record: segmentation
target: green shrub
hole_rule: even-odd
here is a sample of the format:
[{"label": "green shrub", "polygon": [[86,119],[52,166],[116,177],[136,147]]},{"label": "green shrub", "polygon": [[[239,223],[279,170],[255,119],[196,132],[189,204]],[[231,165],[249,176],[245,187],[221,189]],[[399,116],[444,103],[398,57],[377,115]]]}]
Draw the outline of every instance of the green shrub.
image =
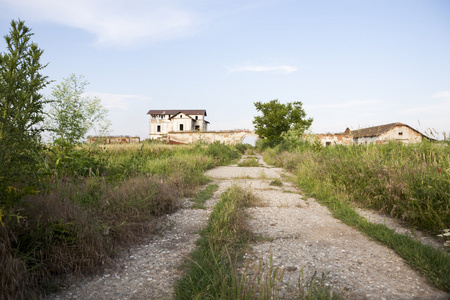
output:
[{"label": "green shrub", "polygon": [[232,146],[223,144],[219,142],[215,142],[208,145],[205,154],[211,156],[216,160],[218,165],[225,165],[237,160],[240,156],[240,155],[237,150],[233,147]]},{"label": "green shrub", "polygon": [[254,157],[249,157],[251,158],[247,158],[241,162],[238,163],[238,166],[241,167],[260,167],[259,160]]},{"label": "green shrub", "polygon": [[[193,193],[199,185],[203,185],[210,180],[203,173],[218,162],[211,156],[205,155],[206,147],[152,144],[150,145],[107,145],[100,147],[93,147],[84,145],[69,149],[54,147],[42,152],[39,157],[40,162],[39,169],[45,189],[40,192],[34,187],[10,190],[20,197],[30,195],[10,207],[0,209],[0,288],[5,298],[31,299],[56,289],[63,274],[74,272],[79,273],[88,273],[97,272],[111,263],[111,258],[120,246],[126,246],[137,242],[159,228],[158,217],[174,212],[179,206],[179,199]],[[226,145],[229,156],[233,155],[232,149]]]}]

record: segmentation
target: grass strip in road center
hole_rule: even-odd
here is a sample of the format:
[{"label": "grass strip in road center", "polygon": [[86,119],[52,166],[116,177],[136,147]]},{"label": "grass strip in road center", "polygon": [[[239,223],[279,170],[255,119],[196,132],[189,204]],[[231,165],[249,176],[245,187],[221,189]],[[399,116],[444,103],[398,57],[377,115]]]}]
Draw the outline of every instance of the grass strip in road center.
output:
[{"label": "grass strip in road center", "polygon": [[236,298],[231,287],[236,286],[235,281],[235,276],[233,268],[233,261],[242,256],[244,252],[248,247],[251,235],[245,228],[244,219],[244,208],[250,205],[255,198],[251,193],[244,191],[241,187],[233,186],[222,194],[218,203],[211,214],[208,226],[201,233],[200,239],[196,242],[197,246],[185,263],[186,273],[177,283],[175,287],[177,299],[214,299],[218,298],[227,299],[234,299]]},{"label": "grass strip in road center", "polygon": [[214,193],[218,189],[218,185],[216,184],[209,184],[206,188],[201,191],[195,196],[193,200],[194,204],[192,206],[193,209],[205,209],[204,202],[205,204],[206,200],[210,199]]},{"label": "grass strip in road center", "polygon": [[[201,238],[196,242],[197,247],[186,260],[183,266],[184,274],[175,284],[176,299],[279,299],[278,293],[283,279],[283,270],[273,267],[271,256],[268,267],[253,275],[248,264],[244,266],[241,259],[248,248],[253,235],[245,228],[245,208],[258,203],[256,198],[249,192],[235,185],[221,195],[219,203],[215,207],[210,217],[208,226],[200,232]],[[338,294],[332,293],[330,289],[319,284],[312,279],[306,283],[298,281],[298,294],[295,299],[341,299]]]}]

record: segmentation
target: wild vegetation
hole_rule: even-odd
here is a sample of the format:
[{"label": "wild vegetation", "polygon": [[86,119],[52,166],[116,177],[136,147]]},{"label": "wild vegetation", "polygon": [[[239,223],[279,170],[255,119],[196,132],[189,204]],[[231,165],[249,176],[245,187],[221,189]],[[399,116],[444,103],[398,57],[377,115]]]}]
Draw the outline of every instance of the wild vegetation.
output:
[{"label": "wild vegetation", "polygon": [[311,190],[320,187],[321,190],[332,189],[334,194],[346,194],[353,204],[378,210],[386,214],[399,219],[419,229],[426,230],[436,234],[450,226],[450,148],[442,144],[424,143],[406,145],[395,143],[380,145],[319,147],[305,143],[305,146],[294,151],[287,151],[281,152],[276,149],[266,150],[266,159],[297,173],[299,183]]},{"label": "wild vegetation", "polygon": [[436,235],[449,228],[450,222],[450,149],[446,144],[425,142],[407,145],[396,143],[379,145],[343,146],[324,147],[316,143],[303,142],[292,149],[284,145],[266,150],[264,155],[265,161],[285,168],[294,173],[298,185],[306,192],[328,207],[336,217],[394,249],[412,266],[422,272],[433,285],[450,292],[450,258],[448,254],[417,242],[411,238],[398,234],[383,225],[372,224],[357,214],[355,208],[359,207],[373,209],[390,216],[397,218],[411,227]]},{"label": "wild vegetation", "polygon": [[158,217],[172,212],[178,208],[182,197],[195,195],[199,186],[206,184],[209,180],[203,175],[206,170],[218,164],[226,164],[239,157],[239,152],[232,147],[218,143],[207,145],[174,146],[155,143],[157,144],[102,146],[78,146],[69,150],[58,146],[48,148],[40,152],[40,174],[39,189],[35,189],[35,195],[28,195],[19,201],[3,207],[2,223],[0,227],[0,287],[3,294],[16,299],[25,298],[33,298],[41,292],[53,291],[58,287],[60,275],[71,272],[79,274],[97,272],[104,267],[111,264],[111,260],[120,248],[132,244],[158,229]]},{"label": "wild vegetation", "polygon": [[283,137],[282,135],[289,131],[301,134],[311,126],[313,119],[311,118],[306,118],[306,113],[303,108],[303,104],[299,101],[290,103],[280,103],[278,99],[275,99],[265,103],[259,101],[254,103],[256,110],[262,114],[254,117],[253,123],[255,127],[255,133],[259,135],[260,141],[264,146],[275,146],[283,141]]},{"label": "wild vegetation", "polygon": [[[260,262],[256,268],[249,263],[243,264],[242,256],[249,247],[251,241],[256,238],[245,227],[245,208],[251,206],[258,205],[259,200],[250,192],[234,185],[222,194],[219,202],[211,213],[207,227],[201,231],[201,237],[196,243],[197,247],[183,265],[184,275],[177,282],[175,289],[177,299],[279,299],[279,292],[282,287],[287,288],[283,280],[284,275],[283,271],[273,266],[272,259],[267,262]],[[332,292],[324,285],[324,281],[320,280],[300,278],[298,282],[291,283],[292,296],[297,299],[340,299],[340,295]]]}]

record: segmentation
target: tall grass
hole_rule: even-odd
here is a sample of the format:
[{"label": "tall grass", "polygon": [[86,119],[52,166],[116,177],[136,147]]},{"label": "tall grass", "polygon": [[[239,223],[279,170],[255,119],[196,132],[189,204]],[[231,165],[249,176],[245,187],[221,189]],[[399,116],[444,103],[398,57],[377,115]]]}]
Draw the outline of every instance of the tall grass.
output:
[{"label": "tall grass", "polygon": [[340,146],[326,147],[317,152],[310,148],[305,148],[300,151],[278,153],[272,149],[265,154],[272,162],[298,173],[298,178],[308,178],[311,183],[332,187],[337,192],[345,193],[351,201],[357,205],[378,210],[420,229],[429,231],[436,234],[450,226],[450,147],[440,144],[424,143],[407,145],[395,143],[380,145],[356,146]]},{"label": "tall grass", "polygon": [[29,196],[8,207],[2,207],[0,202],[0,250],[0,282],[1,298],[22,299],[33,299],[58,288],[61,275],[68,273],[90,273],[97,272],[110,264],[113,257],[120,247],[128,246],[147,236],[159,228],[160,216],[173,212],[178,208],[182,197],[193,195],[199,186],[210,181],[203,173],[215,165],[228,163],[240,155],[230,146],[221,144],[205,145],[173,146],[158,144],[122,145],[92,147],[82,146],[68,149],[58,148],[49,148],[40,154],[40,165],[41,187],[34,187],[33,196]]},{"label": "tall grass", "polygon": [[298,151],[284,152],[280,153],[274,148],[264,154],[278,164],[296,173],[296,180],[300,187],[311,196],[315,197],[332,211],[334,215],[348,225],[356,227],[362,232],[394,249],[414,268],[420,271],[430,283],[446,291],[450,291],[450,256],[442,251],[423,245],[409,237],[397,233],[383,225],[373,224],[358,215],[354,210],[354,206],[374,208],[404,221],[417,228],[435,233],[447,228],[450,224],[450,151],[447,145],[424,143],[417,145],[392,144],[383,145],[328,147],[319,150],[312,148],[304,147]]}]

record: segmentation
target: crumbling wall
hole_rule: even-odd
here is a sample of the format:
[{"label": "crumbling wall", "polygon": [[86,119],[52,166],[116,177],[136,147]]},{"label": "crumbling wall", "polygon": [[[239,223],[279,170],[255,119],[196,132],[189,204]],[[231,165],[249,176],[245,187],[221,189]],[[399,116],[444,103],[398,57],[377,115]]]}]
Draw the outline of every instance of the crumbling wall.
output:
[{"label": "crumbling wall", "polygon": [[94,137],[88,137],[87,139],[87,143],[89,144],[93,143],[110,144],[139,144],[140,142],[140,137],[120,136]]}]

